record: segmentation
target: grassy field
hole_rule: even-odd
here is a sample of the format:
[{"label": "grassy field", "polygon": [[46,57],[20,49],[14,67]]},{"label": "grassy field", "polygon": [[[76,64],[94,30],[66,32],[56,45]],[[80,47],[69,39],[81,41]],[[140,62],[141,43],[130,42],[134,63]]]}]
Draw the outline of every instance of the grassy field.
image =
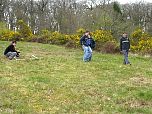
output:
[{"label": "grassy field", "polygon": [[[3,55],[3,51],[10,42],[4,42],[0,41],[0,53],[1,51],[0,60],[0,114],[152,114],[152,59],[138,56],[130,55],[131,66],[122,65],[122,56],[120,55],[101,54],[101,53],[94,52],[93,57],[93,62],[85,63],[81,60],[83,53],[80,49],[67,49],[63,47],[46,44],[30,43],[24,43],[19,42],[17,47],[21,52],[21,60],[7,60]],[[39,58],[37,59],[32,59],[33,55]]]}]

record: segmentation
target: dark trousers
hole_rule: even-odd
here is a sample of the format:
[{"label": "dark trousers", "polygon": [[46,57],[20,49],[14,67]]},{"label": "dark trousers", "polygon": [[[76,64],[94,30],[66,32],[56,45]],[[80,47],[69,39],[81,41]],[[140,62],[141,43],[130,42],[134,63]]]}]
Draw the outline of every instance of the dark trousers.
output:
[{"label": "dark trousers", "polygon": [[123,52],[124,58],[124,64],[130,64],[130,63],[128,59],[128,52],[130,51],[126,50],[121,51]]}]

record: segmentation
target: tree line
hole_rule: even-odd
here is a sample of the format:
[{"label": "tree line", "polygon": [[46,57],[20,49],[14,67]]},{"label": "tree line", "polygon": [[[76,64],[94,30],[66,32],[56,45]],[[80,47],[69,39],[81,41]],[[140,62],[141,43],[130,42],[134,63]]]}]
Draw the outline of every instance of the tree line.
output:
[{"label": "tree line", "polygon": [[0,0],[0,21],[2,22],[6,22],[8,28],[15,31],[17,29],[17,23],[19,20],[23,20],[31,29],[34,34],[38,34],[39,32],[43,30],[56,31],[67,34],[75,33],[79,28],[82,28],[94,31],[94,30],[101,29],[107,30],[111,31],[114,36],[117,37],[121,33],[125,31],[129,33],[133,32],[136,28],[140,28],[145,32],[152,33],[152,4],[141,2],[130,4],[126,4],[122,5],[117,2],[113,2],[110,0],[82,0],[84,1],[78,0]]}]

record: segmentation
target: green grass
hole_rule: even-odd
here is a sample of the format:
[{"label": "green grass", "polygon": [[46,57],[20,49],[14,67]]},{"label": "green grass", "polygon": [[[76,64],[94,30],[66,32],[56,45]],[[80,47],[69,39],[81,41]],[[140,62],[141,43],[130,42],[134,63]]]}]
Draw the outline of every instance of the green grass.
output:
[{"label": "green grass", "polygon": [[[115,55],[105,54],[94,52],[93,55],[93,59],[91,62],[85,63],[81,60],[83,53],[80,49],[67,49],[63,47],[52,45],[47,44],[29,43],[19,42],[17,47],[21,52],[21,60],[7,60],[3,55],[3,51],[10,42],[4,42],[0,41],[0,53],[1,51],[0,60],[0,113],[3,114],[152,114],[152,63],[152,59],[137,56],[130,55],[131,66],[122,65],[122,55]],[[37,59],[31,59],[33,54],[39,58]]]}]

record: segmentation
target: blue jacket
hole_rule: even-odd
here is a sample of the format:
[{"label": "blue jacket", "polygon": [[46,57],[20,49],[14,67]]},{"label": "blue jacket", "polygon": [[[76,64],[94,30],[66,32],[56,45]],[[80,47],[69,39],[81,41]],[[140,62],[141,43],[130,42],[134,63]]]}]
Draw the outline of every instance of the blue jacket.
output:
[{"label": "blue jacket", "polygon": [[[86,46],[90,46],[92,48],[96,47],[95,46],[95,40],[94,42],[93,38],[87,38],[89,37],[85,35],[83,36],[82,36],[80,40],[80,44]],[[89,40],[90,43],[88,43]]]},{"label": "blue jacket", "polygon": [[121,51],[124,50],[128,51],[130,48],[130,40],[126,37],[127,38],[123,37],[120,39],[120,49]]},{"label": "blue jacket", "polygon": [[80,40],[80,44],[83,45],[87,46],[86,41],[88,38],[89,37],[85,35],[81,37]]}]

